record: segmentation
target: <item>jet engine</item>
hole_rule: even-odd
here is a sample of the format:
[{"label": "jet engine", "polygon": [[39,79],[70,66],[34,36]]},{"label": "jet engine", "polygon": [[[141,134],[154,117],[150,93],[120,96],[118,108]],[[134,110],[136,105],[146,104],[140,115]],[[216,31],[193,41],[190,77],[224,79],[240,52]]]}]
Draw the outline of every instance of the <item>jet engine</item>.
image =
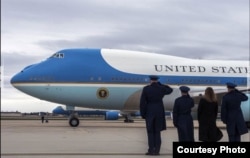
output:
[{"label": "jet engine", "polygon": [[248,100],[244,102],[241,103],[241,107],[243,114],[244,119],[248,127],[250,128],[250,93],[245,95],[249,96],[248,97]]},{"label": "jet engine", "polygon": [[117,111],[107,111],[105,115],[105,120],[117,120],[119,117],[119,112]]}]

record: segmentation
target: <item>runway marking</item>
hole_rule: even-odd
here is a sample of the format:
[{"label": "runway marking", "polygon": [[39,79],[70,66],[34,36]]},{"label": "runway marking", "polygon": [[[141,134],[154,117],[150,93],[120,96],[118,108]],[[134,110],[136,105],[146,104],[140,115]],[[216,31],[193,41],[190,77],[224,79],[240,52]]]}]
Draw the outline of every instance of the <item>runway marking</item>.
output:
[{"label": "runway marking", "polygon": [[[123,155],[130,156],[141,155],[145,155],[145,153],[115,153],[111,152],[113,153],[1,153],[1,156],[68,156],[66,155],[71,156],[76,156],[87,155],[91,156],[108,155],[112,156],[117,155]],[[171,155],[172,155],[172,153],[160,153],[161,156],[168,155],[166,156]]]}]

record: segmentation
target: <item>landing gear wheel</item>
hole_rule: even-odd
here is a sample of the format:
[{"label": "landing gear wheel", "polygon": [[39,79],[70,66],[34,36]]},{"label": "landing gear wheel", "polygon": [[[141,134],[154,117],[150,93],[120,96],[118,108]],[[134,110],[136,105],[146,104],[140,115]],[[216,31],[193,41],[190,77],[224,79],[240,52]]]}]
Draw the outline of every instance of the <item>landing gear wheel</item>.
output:
[{"label": "landing gear wheel", "polygon": [[128,116],[125,116],[125,118],[124,122],[127,123],[133,123],[134,122],[133,118],[132,120],[130,115],[126,115]]},{"label": "landing gear wheel", "polygon": [[69,119],[69,123],[71,127],[77,127],[79,124],[79,119],[74,117],[73,117]]},{"label": "landing gear wheel", "polygon": [[124,122],[127,123],[133,123],[135,121],[131,119],[125,119]]}]

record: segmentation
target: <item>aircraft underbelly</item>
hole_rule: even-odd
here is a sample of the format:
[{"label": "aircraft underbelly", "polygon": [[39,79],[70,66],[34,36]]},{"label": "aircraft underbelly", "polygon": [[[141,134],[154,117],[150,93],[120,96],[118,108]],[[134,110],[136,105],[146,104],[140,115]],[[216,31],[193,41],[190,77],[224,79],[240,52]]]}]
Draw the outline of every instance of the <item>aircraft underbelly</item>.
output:
[{"label": "aircraft underbelly", "polygon": [[[133,94],[140,88],[136,87],[119,87],[105,86],[107,87],[101,86],[93,86],[87,85],[89,86],[79,85],[55,85],[51,84],[43,85],[22,85],[16,86],[19,90],[40,99],[50,101],[56,103],[67,105],[82,107],[90,108],[107,109],[122,110],[128,101],[128,98]],[[131,109],[138,109],[138,105],[136,108],[134,106],[138,103],[134,103],[129,101]],[[135,102],[139,102],[136,99]]]}]

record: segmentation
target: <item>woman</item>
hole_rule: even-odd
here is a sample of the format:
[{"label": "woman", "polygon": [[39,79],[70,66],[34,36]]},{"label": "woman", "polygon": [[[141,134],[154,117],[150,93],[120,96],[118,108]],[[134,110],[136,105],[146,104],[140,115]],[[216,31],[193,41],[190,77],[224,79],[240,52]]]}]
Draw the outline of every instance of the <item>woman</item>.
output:
[{"label": "woman", "polygon": [[220,130],[216,125],[217,114],[218,110],[218,105],[217,98],[215,94],[213,89],[211,87],[207,87],[205,91],[205,95],[201,98],[198,107],[198,112],[199,132],[199,140],[201,141],[210,142],[214,142],[220,140],[222,137],[223,136],[221,131]]}]

